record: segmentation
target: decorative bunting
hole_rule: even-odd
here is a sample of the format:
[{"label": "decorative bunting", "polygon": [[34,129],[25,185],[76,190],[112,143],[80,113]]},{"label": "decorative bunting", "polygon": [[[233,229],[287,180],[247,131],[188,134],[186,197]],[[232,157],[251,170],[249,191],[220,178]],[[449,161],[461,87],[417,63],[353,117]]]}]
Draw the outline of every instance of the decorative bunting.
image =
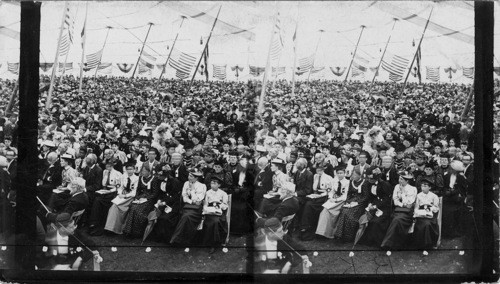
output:
[{"label": "decorative bunting", "polygon": [[311,55],[311,56],[299,59],[299,66],[297,69],[296,74],[300,76],[301,75],[307,72],[309,72],[310,69],[313,68],[314,55],[315,54]]},{"label": "decorative bunting", "polygon": [[250,64],[249,69],[249,71],[250,75],[257,76],[259,76],[265,72],[265,67],[261,67],[251,66]]},{"label": "decorative bunting", "polygon": [[452,73],[456,73],[457,69],[456,68],[448,67],[449,68],[445,68],[444,71],[447,73],[449,73],[448,77],[451,81],[452,77]]},{"label": "decorative bunting", "polygon": [[45,62],[46,63],[40,63],[40,65],[39,65],[42,70],[42,71],[46,72],[54,65],[53,63],[49,63]]},{"label": "decorative bunting", "polygon": [[230,68],[232,69],[230,70],[235,71],[235,75],[238,79],[239,75],[239,71],[240,72],[244,70],[244,67],[240,67],[237,65]]},{"label": "decorative bunting", "polygon": [[70,63],[60,63],[58,64],[59,68],[57,68],[61,71],[65,70],[65,71],[73,69],[73,64],[72,62]]},{"label": "decorative bunting", "polygon": [[127,73],[133,68],[134,64],[126,63],[118,63],[116,64],[120,71],[124,73]]},{"label": "decorative bunting", "polygon": [[272,67],[272,72],[273,76],[277,76],[280,75],[285,74],[286,70],[286,68],[284,67]]},{"label": "decorative bunting", "polygon": [[338,76],[342,76],[345,71],[348,68],[344,67],[330,67],[330,69],[334,75]]},{"label": "decorative bunting", "polygon": [[324,70],[326,68],[324,67],[314,67],[316,68],[312,68],[311,73],[313,74],[318,73]]}]

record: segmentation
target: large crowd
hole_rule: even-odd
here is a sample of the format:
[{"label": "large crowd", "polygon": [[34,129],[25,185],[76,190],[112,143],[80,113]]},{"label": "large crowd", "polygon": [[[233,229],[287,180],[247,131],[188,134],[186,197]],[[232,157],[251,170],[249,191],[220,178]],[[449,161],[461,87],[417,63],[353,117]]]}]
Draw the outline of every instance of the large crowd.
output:
[{"label": "large crowd", "polygon": [[[377,248],[399,249],[404,248],[431,249],[437,247],[441,238],[455,238],[465,235],[470,228],[464,225],[473,212],[473,192],[483,189],[474,184],[474,132],[473,107],[462,116],[471,86],[451,84],[409,84],[401,96],[401,84],[376,82],[372,88],[367,82],[310,81],[297,83],[293,96],[291,83],[282,79],[269,86],[262,114],[257,110],[260,87],[258,82],[195,81],[190,91],[189,81],[165,80],[160,83],[147,78],[101,77],[84,79],[83,94],[78,94],[78,78],[66,75],[55,88],[50,108],[46,109],[47,91],[42,91],[39,103],[39,153],[37,194],[39,203],[37,218],[39,242],[56,249],[41,254],[39,267],[68,263],[73,270],[93,255],[87,251],[76,252],[77,239],[84,242],[94,251],[99,247],[92,238],[105,234],[155,240],[173,246],[205,246],[212,253],[227,242],[229,235],[255,235],[255,246],[263,249],[255,259],[264,271],[278,269],[285,273],[292,266],[308,259],[302,243],[323,237],[336,242],[362,243]],[[15,204],[15,186],[11,185],[16,173],[17,145],[16,111],[7,115],[0,113],[0,176],[2,180],[2,211],[6,225]],[[498,200],[500,138],[495,136],[495,188]],[[5,103],[8,99],[15,82],[0,80],[0,96]],[[7,234],[11,228],[4,224],[2,231]],[[300,258],[289,247],[304,254]],[[69,248],[76,251],[66,257]],[[40,79],[47,84],[47,76]]]}]

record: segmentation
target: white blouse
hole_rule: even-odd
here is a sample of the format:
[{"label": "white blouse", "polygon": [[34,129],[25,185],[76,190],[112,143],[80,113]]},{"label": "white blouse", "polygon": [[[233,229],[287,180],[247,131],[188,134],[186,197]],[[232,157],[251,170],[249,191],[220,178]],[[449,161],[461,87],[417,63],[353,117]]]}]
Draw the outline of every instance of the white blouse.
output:
[{"label": "white blouse", "polygon": [[210,203],[215,202],[220,202],[220,208],[225,211],[228,207],[228,197],[227,193],[219,189],[215,191],[211,189],[206,192],[206,196],[204,200],[204,207],[208,207]]},{"label": "white blouse", "polygon": [[416,199],[417,194],[417,190],[416,187],[414,187],[408,184],[404,187],[403,186],[402,188],[400,184],[397,184],[393,192],[393,196],[394,204],[395,206],[404,207],[406,206],[414,203]]},{"label": "white blouse", "polygon": [[206,185],[201,183],[197,181],[196,182],[191,184],[189,181],[186,181],[183,187],[182,193],[183,199],[183,201],[189,204],[195,203],[196,202],[200,202],[204,200],[206,191],[207,191]]}]

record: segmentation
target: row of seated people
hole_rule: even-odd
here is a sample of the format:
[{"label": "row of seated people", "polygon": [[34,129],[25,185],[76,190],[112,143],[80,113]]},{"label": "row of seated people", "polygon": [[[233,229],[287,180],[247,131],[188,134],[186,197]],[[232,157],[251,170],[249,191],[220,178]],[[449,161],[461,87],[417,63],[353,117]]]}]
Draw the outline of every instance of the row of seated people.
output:
[{"label": "row of seated people", "polygon": [[[354,167],[351,178],[346,177],[345,167],[341,166],[335,168],[333,177],[325,173],[327,166],[319,165],[314,168],[315,174],[308,170],[306,159],[299,159],[295,164],[298,172],[293,180],[280,170],[284,163],[281,159],[276,159],[271,162],[269,169],[272,174],[273,189],[264,195],[258,208],[262,218],[257,220],[257,227],[261,227],[268,218],[275,217],[281,221],[288,216],[294,215],[294,221],[289,231],[299,231],[299,238],[303,241],[313,240],[315,236],[331,239],[337,239],[349,242],[353,241],[384,248],[431,248],[436,246],[440,233],[438,226],[439,204],[442,196],[442,225],[444,238],[458,237],[458,229],[467,212],[464,197],[468,195],[465,189],[465,177],[461,173],[464,165],[459,161],[453,161],[450,166],[450,173],[445,175],[445,183],[449,190],[443,192],[437,189],[432,178],[420,178],[418,187],[414,187],[415,182],[413,174],[407,171],[398,172],[398,183],[394,186],[384,179],[383,169],[375,166],[366,166],[361,173],[360,167]],[[309,180],[312,190],[306,191],[304,183]],[[258,163],[261,168],[261,174],[265,174],[266,169],[262,164]]]},{"label": "row of seated people", "polygon": [[[199,245],[211,247],[210,252],[225,242],[228,234],[228,228],[226,220],[226,214],[228,207],[228,194],[220,188],[224,181],[217,174],[210,177],[210,190],[199,180],[204,181],[202,172],[196,168],[189,170],[187,181],[179,186],[183,190],[178,192],[179,180],[173,176],[174,172],[170,171],[167,164],[159,164],[153,169],[143,167],[140,176],[134,175],[134,164],[125,164],[126,174],[121,174],[115,170],[113,160],[109,160],[103,173],[102,188],[93,192],[88,192],[85,179],[77,177],[72,179],[67,187],[57,189],[50,198],[49,205],[53,212],[47,213],[41,217],[45,224],[54,223],[59,215],[65,213],[72,214],[90,208],[88,216],[89,235],[101,235],[105,230],[117,234],[122,234],[132,237],[143,237],[148,224],[153,218],[157,220],[156,225],[151,233],[151,238],[167,243],[181,245]],[[92,169],[91,158],[89,161]]]}]

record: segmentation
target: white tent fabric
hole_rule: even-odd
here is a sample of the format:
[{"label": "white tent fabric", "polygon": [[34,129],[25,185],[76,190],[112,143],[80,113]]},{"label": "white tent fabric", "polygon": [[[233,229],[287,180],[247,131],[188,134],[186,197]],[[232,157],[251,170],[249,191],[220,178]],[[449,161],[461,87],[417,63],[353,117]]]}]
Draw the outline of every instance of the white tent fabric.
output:
[{"label": "white tent fabric", "polygon": [[[166,1],[146,2],[94,2],[88,3],[87,39],[86,52],[98,50],[102,47],[107,26],[112,26],[102,58],[102,62],[123,63],[136,63],[149,23],[153,23],[146,45],[149,53],[157,58],[157,64],[164,64],[169,53],[183,16],[190,16],[184,22],[175,48],[199,59],[204,46],[200,41],[205,43],[211,28],[210,20],[215,18],[218,8],[222,6],[219,18],[209,45],[209,64],[245,67],[245,71],[239,73],[239,80],[258,78],[249,75],[249,66],[265,66],[274,17],[279,12],[284,41],[284,48],[278,64],[286,67],[286,73],[279,78],[291,79],[294,55],[292,38],[298,18],[297,44],[297,59],[313,54],[319,39],[319,29],[324,30],[317,50],[315,63],[328,67],[348,67],[362,25],[366,26],[360,41],[357,53],[370,61],[370,67],[377,65],[393,24],[393,18],[399,17],[392,35],[388,50],[406,58],[412,58],[416,48],[412,43],[418,43],[423,30],[422,19],[426,20],[433,7],[432,23],[427,31],[422,44],[421,74],[425,74],[425,65],[442,66],[441,82],[450,82],[448,75],[443,70],[449,67],[460,69],[452,76],[451,82],[463,83],[472,83],[471,79],[464,76],[461,67],[474,67],[474,45],[469,43],[474,36],[474,18],[473,3],[462,1],[455,5],[447,2],[409,1],[384,3],[368,1],[312,1],[296,2],[224,1],[178,2]],[[19,34],[20,5],[3,1],[0,5],[0,49],[0,77],[16,77],[6,70],[7,62],[19,62]],[[61,24],[64,2],[42,2],[40,62],[53,62],[56,50],[58,32]],[[75,21],[74,42],[70,49],[67,62],[73,62],[74,69],[65,73],[77,75],[81,52],[81,33],[83,26],[86,2],[68,2]],[[340,79],[327,69],[319,74],[311,74],[311,78]],[[117,68],[113,68],[111,76],[130,76],[131,73],[123,73]],[[377,80],[389,80],[389,73],[381,69]],[[175,70],[167,66],[165,78],[175,78]],[[372,68],[368,68],[364,78],[369,81],[373,76]],[[236,80],[235,72],[228,70],[227,80]],[[158,77],[162,69],[154,68],[151,76]],[[500,41],[495,37],[495,48],[500,50]],[[418,80],[410,74],[410,81]],[[500,31],[500,25],[497,20],[496,25]],[[494,9],[500,8],[497,2]],[[196,75],[200,80],[204,76]],[[50,74],[50,69],[44,74]]]}]

